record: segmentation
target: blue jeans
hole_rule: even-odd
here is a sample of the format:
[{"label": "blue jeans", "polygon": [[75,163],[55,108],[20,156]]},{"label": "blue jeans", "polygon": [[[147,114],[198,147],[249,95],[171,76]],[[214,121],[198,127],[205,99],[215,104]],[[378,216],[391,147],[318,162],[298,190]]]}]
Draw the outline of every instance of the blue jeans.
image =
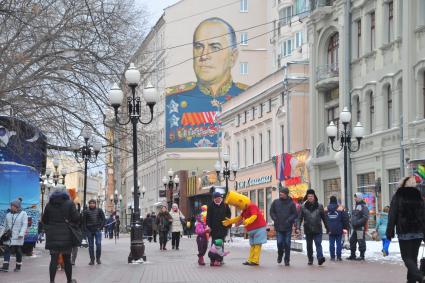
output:
[{"label": "blue jeans", "polygon": [[383,249],[383,250],[386,254],[387,256],[389,253],[389,246],[391,242],[390,240],[386,239],[382,239]]},{"label": "blue jeans", "polygon": [[290,230],[288,231],[277,231],[277,242],[278,254],[281,258],[284,252],[284,261],[289,263],[290,259],[291,239],[291,237],[292,231]]},{"label": "blue jeans", "polygon": [[329,241],[330,257],[333,259],[335,259],[335,242],[336,244],[336,254],[337,258],[341,258],[342,254],[342,234],[338,235],[329,235]]},{"label": "blue jeans", "polygon": [[322,234],[320,233],[318,234],[306,234],[307,252],[308,259],[311,261],[313,260],[313,241],[314,241],[316,249],[317,260],[318,259],[323,258],[322,241]]},{"label": "blue jeans", "polygon": [[95,259],[94,250],[94,241],[96,244],[96,259],[100,259],[101,253],[101,248],[102,232],[99,230],[98,230],[94,232],[90,231],[87,231],[87,235],[89,247],[89,251],[90,259],[93,260]]},{"label": "blue jeans", "polygon": [[9,263],[10,261],[11,253],[15,252],[16,256],[16,261],[17,263],[21,263],[22,261],[22,251],[21,247],[23,246],[18,246],[14,245],[10,246],[6,245],[5,247],[4,254],[4,262],[7,263],[5,262]]}]

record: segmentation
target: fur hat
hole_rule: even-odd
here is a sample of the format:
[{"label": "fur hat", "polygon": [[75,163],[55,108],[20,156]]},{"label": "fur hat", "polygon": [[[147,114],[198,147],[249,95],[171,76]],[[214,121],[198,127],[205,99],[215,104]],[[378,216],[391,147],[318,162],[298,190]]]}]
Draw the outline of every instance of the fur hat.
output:
[{"label": "fur hat", "polygon": [[17,199],[13,201],[9,204],[12,206],[15,206],[18,210],[21,209],[21,200],[19,199]]},{"label": "fur hat", "polygon": [[306,192],[305,197],[304,195],[303,201],[306,201],[307,200],[307,196],[310,195],[314,195],[315,200],[317,203],[318,199],[317,195],[316,195],[314,190],[312,189],[308,189]]}]

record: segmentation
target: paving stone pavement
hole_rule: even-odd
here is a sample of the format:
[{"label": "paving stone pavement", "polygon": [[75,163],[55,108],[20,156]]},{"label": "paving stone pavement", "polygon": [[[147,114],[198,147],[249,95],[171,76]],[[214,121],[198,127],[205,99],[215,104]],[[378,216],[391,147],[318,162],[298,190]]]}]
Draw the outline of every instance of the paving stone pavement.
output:
[{"label": "paving stone pavement", "polygon": [[[295,252],[291,254],[291,267],[276,264],[276,253],[272,251],[263,251],[261,258],[261,266],[255,267],[242,266],[248,254],[248,249],[240,247],[229,247],[230,254],[225,259],[225,264],[221,267],[197,266],[197,251],[195,239],[182,238],[180,250],[159,251],[159,243],[146,243],[147,262],[140,264],[127,264],[127,259],[129,248],[129,237],[125,234],[115,245],[114,240],[103,239],[102,265],[88,266],[88,251],[84,248],[80,249],[76,264],[73,270],[73,277],[80,283],[101,283],[126,282],[137,283],[142,282],[167,283],[194,282],[198,283],[269,282],[293,283],[297,282],[308,283],[324,282],[331,283],[341,282],[348,283],[367,283],[371,282],[388,283],[399,283],[404,282],[406,270],[400,263],[362,262],[332,262],[328,261],[322,266],[307,266],[307,260],[305,255]],[[22,283],[49,282],[48,271],[50,255],[42,246],[36,248],[34,257],[25,257],[21,273],[0,273],[0,283]],[[64,271],[58,271],[55,283],[66,282]],[[14,269],[14,258],[11,265]]]}]

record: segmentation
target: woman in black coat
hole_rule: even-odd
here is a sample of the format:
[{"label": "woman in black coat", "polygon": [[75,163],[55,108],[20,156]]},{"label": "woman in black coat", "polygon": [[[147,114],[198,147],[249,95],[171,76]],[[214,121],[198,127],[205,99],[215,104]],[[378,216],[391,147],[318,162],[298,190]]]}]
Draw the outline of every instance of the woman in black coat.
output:
[{"label": "woman in black coat", "polygon": [[143,224],[143,228],[147,237],[148,241],[151,242],[152,240],[153,229],[152,228],[153,224],[152,222],[153,220],[149,212],[144,220]]},{"label": "woman in black coat", "polygon": [[50,282],[54,282],[56,273],[59,254],[62,254],[64,259],[65,272],[68,283],[76,283],[76,280],[72,279],[71,253],[73,246],[73,235],[65,221],[65,219],[71,223],[78,224],[80,218],[75,206],[71,200],[65,188],[64,187],[55,190],[50,197],[43,214],[42,219],[43,224],[46,230],[46,249],[50,250],[51,258],[49,269],[50,275]]},{"label": "woman in black coat", "polygon": [[161,208],[161,212],[159,212],[156,218],[156,222],[159,236],[160,248],[160,250],[168,250],[166,249],[166,245],[168,238],[168,233],[170,229],[170,226],[172,222],[172,218],[170,214],[167,210],[167,209],[166,205]]},{"label": "woman in black coat", "polygon": [[404,262],[408,270],[407,275],[407,283],[425,282],[425,278],[422,273],[418,268],[417,261],[418,253],[420,246],[425,234],[425,209],[423,200],[420,192],[416,187],[416,182],[414,177],[407,177],[402,180],[399,188],[393,197],[391,202],[387,227],[386,234],[387,239],[390,240],[395,237],[395,227],[398,236],[401,255]]}]

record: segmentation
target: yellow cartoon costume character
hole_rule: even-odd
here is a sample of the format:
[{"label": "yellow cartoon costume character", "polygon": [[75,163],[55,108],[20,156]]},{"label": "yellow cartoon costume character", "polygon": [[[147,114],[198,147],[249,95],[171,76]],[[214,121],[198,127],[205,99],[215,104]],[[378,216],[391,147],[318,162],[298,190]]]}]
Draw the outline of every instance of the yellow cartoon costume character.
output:
[{"label": "yellow cartoon costume character", "polygon": [[227,219],[222,222],[224,226],[229,226],[236,223],[238,225],[242,222],[249,236],[250,250],[250,254],[246,262],[242,263],[245,265],[252,266],[258,266],[259,262],[262,244],[267,243],[267,234],[266,227],[267,225],[263,215],[258,206],[251,202],[249,198],[241,194],[232,191],[227,194],[225,199],[225,203],[234,206],[242,211],[241,215],[230,219]]}]

